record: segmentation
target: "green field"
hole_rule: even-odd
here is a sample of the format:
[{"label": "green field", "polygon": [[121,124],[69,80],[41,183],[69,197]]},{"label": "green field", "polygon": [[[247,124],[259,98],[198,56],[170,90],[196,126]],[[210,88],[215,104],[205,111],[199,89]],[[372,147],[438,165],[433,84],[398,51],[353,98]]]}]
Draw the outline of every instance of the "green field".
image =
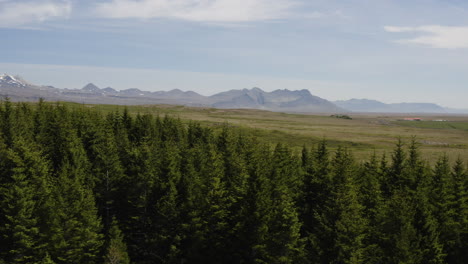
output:
[{"label": "green field", "polygon": [[421,128],[440,129],[447,129],[464,130],[468,131],[468,122],[464,121],[425,121],[415,122],[401,121],[397,121],[394,123],[403,126],[405,126],[417,128]]},{"label": "green field", "polygon": [[[147,113],[155,115],[169,115],[179,117],[184,121],[195,120],[207,126],[217,128],[226,123],[255,136],[262,141],[271,143],[282,142],[288,144],[298,152],[303,145],[312,146],[321,140],[326,139],[332,148],[344,146],[352,150],[357,159],[366,159],[374,152],[380,155],[384,153],[390,154],[398,138],[408,143],[414,136],[420,144],[421,151],[427,161],[434,162],[442,154],[446,153],[452,161],[460,156],[463,160],[468,161],[468,116],[424,116],[423,121],[400,121],[403,116],[351,115],[352,120],[337,118],[325,115],[293,114],[280,113],[257,110],[233,110],[196,107],[191,107],[164,105],[148,105],[146,106],[127,106],[129,112],[133,114],[139,113],[143,114]],[[106,112],[118,110],[122,112],[125,106],[103,105],[83,105],[70,103],[69,106],[93,108]],[[429,121],[442,119],[448,121]]]}]

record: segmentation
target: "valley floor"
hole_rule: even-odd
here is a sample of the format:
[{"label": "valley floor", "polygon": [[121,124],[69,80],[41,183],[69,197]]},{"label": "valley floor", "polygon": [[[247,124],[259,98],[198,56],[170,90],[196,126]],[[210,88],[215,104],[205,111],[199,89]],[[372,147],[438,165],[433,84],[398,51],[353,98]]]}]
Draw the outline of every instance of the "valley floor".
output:
[{"label": "valley floor", "polygon": [[[286,143],[298,151],[305,145],[313,145],[325,139],[332,149],[341,146],[349,148],[358,160],[368,158],[370,153],[374,152],[379,155],[385,153],[389,154],[393,149],[398,138],[408,143],[414,136],[420,144],[420,149],[425,159],[432,163],[439,157],[441,153],[445,153],[452,161],[460,157],[464,160],[468,160],[468,115],[451,115],[438,116],[434,115],[370,114],[350,114],[351,120],[333,117],[328,114],[319,115],[303,114],[292,114],[246,109],[220,109],[200,107],[191,107],[168,105],[147,105],[143,106],[127,106],[130,113],[147,113],[179,117],[183,120],[196,120],[208,126],[216,127],[226,122],[242,130],[246,130],[258,137],[261,141],[274,143],[279,142]],[[105,112],[118,110],[123,110],[125,106],[101,105],[86,105],[86,107],[99,109]],[[405,118],[421,118],[421,121],[404,121]]]}]

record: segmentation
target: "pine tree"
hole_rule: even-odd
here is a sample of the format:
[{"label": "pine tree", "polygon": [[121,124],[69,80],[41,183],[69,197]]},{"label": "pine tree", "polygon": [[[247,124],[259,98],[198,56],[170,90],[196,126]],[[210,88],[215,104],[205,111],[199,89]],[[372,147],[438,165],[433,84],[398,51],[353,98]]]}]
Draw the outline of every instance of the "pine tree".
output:
[{"label": "pine tree", "polygon": [[365,240],[367,235],[368,224],[368,220],[362,216],[364,208],[359,202],[356,188],[353,184],[350,178],[345,184],[345,188],[336,194],[336,205],[335,209],[340,213],[335,224],[336,228],[336,244],[335,246],[337,254],[335,263],[363,263],[370,258],[366,254],[369,248],[366,248]]},{"label": "pine tree", "polygon": [[6,97],[2,103],[2,107],[0,107],[0,129],[1,133],[0,134],[3,136],[4,142],[7,146],[11,146],[13,143],[13,135],[14,137],[13,129],[14,125],[13,114],[13,105],[8,97]]},{"label": "pine tree", "polygon": [[406,153],[403,147],[403,143],[401,139],[399,139],[392,154],[392,162],[385,176],[382,180],[383,180],[383,186],[384,193],[386,197],[390,197],[392,194],[398,190],[407,190],[408,184],[406,180],[406,174],[405,176],[406,168]]},{"label": "pine tree", "polygon": [[[124,169],[128,168],[132,160],[130,154],[132,152],[132,148],[131,143],[129,139],[129,131],[127,127],[129,125],[125,122],[129,122],[118,112],[114,113],[109,113],[106,118],[106,123],[111,129],[113,133],[113,143],[116,145],[119,158]],[[125,174],[129,176],[129,171],[125,170]]]},{"label": "pine tree", "polygon": [[108,243],[107,250],[104,263],[107,264],[129,264],[130,260],[127,252],[127,248],[123,238],[123,236],[118,226],[117,219],[113,218],[108,234],[108,238],[109,242]]},{"label": "pine tree", "polygon": [[[300,193],[301,195],[298,205],[299,214],[301,222],[302,222],[301,237],[308,237],[313,230],[313,225],[315,218],[314,212],[314,208],[316,205],[314,199],[316,194],[316,184],[314,176],[314,169],[313,158],[309,150],[304,146],[302,150],[301,157],[301,165],[303,174],[302,179],[302,189]],[[305,247],[306,252],[311,250],[310,244],[306,242]]]},{"label": "pine tree", "polygon": [[382,172],[379,166],[377,158],[375,154],[373,154],[370,160],[364,163],[361,167],[358,174],[356,176],[356,183],[359,189],[359,199],[360,203],[364,206],[364,215],[371,223],[375,223],[377,211],[381,205],[383,201],[381,187],[381,176]]},{"label": "pine tree", "polygon": [[86,155],[86,153],[81,140],[78,136],[78,132],[77,128],[73,126],[72,118],[72,114],[68,108],[59,105],[52,109],[45,108],[44,121],[40,123],[39,132],[37,136],[37,140],[41,145],[44,153],[50,161],[54,172],[57,174],[61,172],[63,164],[68,164],[79,172],[79,174],[83,176],[83,180],[93,189],[96,179],[89,172],[90,165]]},{"label": "pine tree", "polygon": [[297,263],[303,261],[304,255],[303,244],[300,238],[300,231],[301,225],[295,205],[293,201],[293,195],[286,189],[282,189],[274,191],[271,218],[269,219],[268,230],[266,237],[266,249],[268,253],[265,263]]},{"label": "pine tree", "polygon": [[378,230],[380,239],[379,244],[383,252],[381,263],[421,263],[422,259],[422,253],[420,249],[420,238],[414,225],[415,213],[415,205],[411,197],[408,197],[407,193],[398,189],[386,202],[379,211],[378,218]]},{"label": "pine tree", "polygon": [[418,250],[421,252],[421,261],[425,263],[443,263],[444,255],[443,248],[443,244],[440,239],[440,231],[439,224],[435,216],[431,206],[431,201],[432,197],[431,192],[433,188],[431,184],[431,177],[430,172],[427,167],[421,159],[416,139],[413,137],[409,147],[408,157],[404,174],[406,178],[406,190],[408,197],[412,198],[414,205],[414,217],[413,224],[420,239]]},{"label": "pine tree", "polygon": [[424,181],[426,181],[427,175],[424,163],[421,159],[421,155],[419,151],[419,145],[414,136],[410,143],[409,147],[407,165],[406,169],[407,171],[407,185],[411,191],[416,191],[419,185],[424,184]]},{"label": "pine tree", "polygon": [[304,205],[300,207],[301,209],[301,218],[303,225],[302,232],[302,236],[306,238],[305,250],[307,257],[312,263],[325,262],[329,261],[326,256],[328,251],[333,247],[334,239],[330,234],[331,230],[329,228],[333,224],[326,221],[330,221],[326,215],[326,211],[332,206],[330,203],[332,195],[332,183],[330,173],[329,151],[325,140],[322,140],[313,153],[312,161],[310,161],[310,168],[309,172],[304,175],[303,196]]},{"label": "pine tree", "polygon": [[94,197],[90,188],[85,186],[83,182],[83,176],[80,175],[80,171],[68,164],[64,164],[55,182],[52,194],[54,199],[53,206],[48,210],[54,210],[49,213],[50,217],[48,220],[50,226],[48,235],[50,239],[48,250],[57,263],[97,263],[100,256],[100,250],[103,243],[101,232],[101,221],[97,214]]},{"label": "pine tree", "polygon": [[1,204],[0,215],[3,219],[0,229],[3,239],[0,239],[1,243],[6,255],[5,259],[12,263],[19,263],[39,261],[42,258],[43,250],[47,243],[47,237],[44,237],[42,233],[44,225],[43,217],[43,211],[45,207],[48,194],[49,193],[47,183],[49,170],[47,162],[42,157],[40,152],[36,150],[34,145],[19,138],[14,141],[12,149],[6,150],[6,154],[3,166],[4,175],[8,178],[0,187]]},{"label": "pine tree", "polygon": [[179,208],[179,201],[178,188],[181,178],[181,156],[178,148],[175,142],[165,142],[162,150],[156,158],[159,159],[160,164],[156,169],[153,187],[149,190],[148,203],[148,230],[143,230],[147,235],[146,241],[148,246],[149,260],[155,261],[164,260],[164,263],[172,263],[181,256],[180,245],[182,239],[181,234],[181,227],[182,225]]},{"label": "pine tree", "polygon": [[204,240],[203,220],[201,216],[203,212],[203,202],[205,197],[205,193],[203,188],[204,184],[202,181],[201,168],[208,160],[207,155],[200,144],[193,142],[193,144],[188,143],[190,147],[184,150],[182,154],[181,169],[182,176],[179,185],[180,212],[182,237],[181,242],[181,251],[183,252],[181,259],[191,262],[201,258],[200,248],[204,246],[202,243]]},{"label": "pine tree", "polygon": [[419,263],[464,263],[468,257],[466,247],[468,243],[468,176],[464,165],[459,159],[452,168],[447,158],[443,157],[432,167],[422,159],[415,137],[406,149],[400,139],[388,164],[384,155],[380,162],[375,155],[358,167],[349,152],[340,147],[332,158],[324,140],[311,150],[304,147],[299,156],[284,145],[263,145],[245,131],[226,126],[212,129],[195,122],[185,125],[181,120],[167,116],[155,119],[149,114],[133,114],[127,109],[102,116],[100,112],[87,108],[40,102],[36,106],[6,101],[0,105],[0,263],[129,263],[129,255],[134,263]]},{"label": "pine tree", "polygon": [[448,200],[447,202],[448,210],[448,222],[443,223],[444,227],[442,236],[445,242],[445,251],[447,254],[446,263],[463,263],[468,257],[468,253],[466,250],[466,245],[468,245],[468,175],[462,161],[459,158],[454,165],[450,176],[450,184],[451,188],[447,190],[448,192],[447,196]]},{"label": "pine tree", "polygon": [[138,144],[144,142],[146,142],[151,139],[157,138],[157,132],[156,128],[154,124],[155,120],[154,119],[150,114],[146,114],[142,115],[138,114],[135,119],[134,125],[133,125],[130,136],[132,139],[132,141]]},{"label": "pine tree", "polygon": [[[156,184],[157,172],[160,166],[160,160],[155,158],[156,155],[147,144],[142,144],[141,146],[133,147],[127,152],[128,158],[125,165],[126,175],[123,180],[123,186],[129,186],[121,189],[120,198],[117,198],[116,204],[120,205],[116,210],[117,219],[119,219],[127,241],[128,251],[130,258],[137,263],[151,263],[151,251],[156,251],[151,248],[151,234],[148,230],[158,231],[151,224],[150,214],[153,212],[151,208],[155,202],[152,197],[155,184]],[[144,259],[149,262],[143,262]]]},{"label": "pine tree", "polygon": [[249,175],[246,193],[246,197],[243,204],[242,213],[242,223],[240,229],[240,246],[242,256],[239,262],[252,263],[260,263],[264,262],[268,259],[267,240],[267,236],[269,229],[269,223],[272,211],[271,204],[271,186],[269,178],[272,169],[270,165],[271,154],[267,145],[252,144],[248,153],[248,169]]},{"label": "pine tree", "polygon": [[[242,209],[244,205],[246,194],[248,178],[247,167],[246,161],[240,153],[240,146],[239,142],[240,138],[235,135],[234,131],[226,126],[224,126],[215,141],[216,142],[217,150],[221,155],[224,167],[224,175],[222,180],[225,184],[226,191],[229,198],[229,213],[227,220],[230,232],[229,237],[229,244],[226,248],[236,248],[241,246],[240,243],[241,243],[238,230],[243,219],[243,214]],[[232,251],[232,254],[237,255],[236,251]]]},{"label": "pine tree", "polygon": [[209,151],[208,158],[201,173],[204,183],[203,192],[205,196],[199,217],[201,217],[201,234],[203,238],[201,242],[203,246],[200,248],[199,253],[202,257],[204,263],[225,263],[233,261],[225,257],[230,255],[230,248],[227,246],[232,242],[229,241],[231,232],[228,221],[230,202],[225,184],[223,180],[224,172],[223,162],[220,156],[213,147]]},{"label": "pine tree", "polygon": [[363,217],[364,211],[364,207],[359,203],[357,187],[355,183],[356,166],[350,153],[345,149],[339,148],[334,156],[332,164],[332,194],[330,204],[333,205],[326,210],[324,216],[328,218],[324,223],[330,229],[334,231],[328,235],[335,238],[335,243],[333,251],[329,251],[333,248],[328,249],[329,253],[328,257],[330,262],[345,263],[362,263],[364,260],[364,254],[365,246],[364,244],[365,232],[367,228],[367,219]]},{"label": "pine tree", "polygon": [[55,264],[55,262],[53,261],[48,253],[46,253],[46,256],[38,263],[41,264]]},{"label": "pine tree", "polygon": [[292,157],[289,149],[281,144],[277,144],[274,152],[271,166],[273,169],[269,184],[271,189],[270,197],[271,205],[270,218],[268,222],[268,232],[266,235],[266,249],[268,253],[267,263],[296,263],[302,260],[304,255],[303,244],[300,238],[300,233],[301,225],[295,202],[299,188],[298,183],[300,173],[298,169],[299,162]]},{"label": "pine tree", "polygon": [[38,259],[34,252],[38,247],[39,230],[37,225],[38,220],[34,212],[36,208],[36,203],[34,200],[35,189],[31,182],[31,175],[27,175],[24,161],[15,153],[10,152],[10,158],[14,164],[13,173],[11,177],[12,182],[4,187],[0,190],[2,194],[1,207],[6,220],[0,227],[0,232],[5,238],[2,247],[5,252],[5,259],[11,263],[24,263],[33,262]]},{"label": "pine tree", "polygon": [[103,122],[101,117],[90,113],[85,115],[79,125],[78,131],[91,166],[90,171],[93,176],[94,188],[94,192],[99,212],[103,217],[105,227],[106,231],[109,228],[112,216],[119,213],[115,210],[121,206],[125,190],[120,190],[124,185],[124,170],[119,159],[117,145],[113,134],[110,128]]},{"label": "pine tree", "polygon": [[415,209],[415,224],[421,238],[420,246],[422,253],[423,261],[429,263],[444,263],[444,258],[446,254],[444,252],[444,240],[441,236],[443,233],[443,222],[447,220],[447,195],[446,191],[450,173],[450,167],[447,157],[443,157],[436,163],[433,174],[426,173],[423,168],[418,174],[420,179],[414,198],[416,206]]}]

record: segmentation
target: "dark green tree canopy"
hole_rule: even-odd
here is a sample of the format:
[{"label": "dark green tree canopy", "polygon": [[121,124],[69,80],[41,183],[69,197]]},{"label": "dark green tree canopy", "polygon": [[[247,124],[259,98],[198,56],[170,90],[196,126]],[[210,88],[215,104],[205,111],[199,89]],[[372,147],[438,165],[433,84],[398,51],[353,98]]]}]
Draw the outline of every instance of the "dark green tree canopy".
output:
[{"label": "dark green tree canopy", "polygon": [[105,114],[84,106],[52,104],[40,100],[37,104],[11,102],[5,99],[0,105],[0,263],[112,264],[201,263],[465,263],[468,258],[468,175],[465,164],[461,160],[451,161],[442,155],[435,165],[428,164],[419,153],[417,139],[398,140],[390,157],[374,155],[362,163],[355,161],[351,152],[344,148],[331,148],[322,140],[297,152],[281,142],[273,144],[261,143],[250,134],[229,125],[211,126],[167,116],[154,116],[143,113],[133,113],[127,108]]}]

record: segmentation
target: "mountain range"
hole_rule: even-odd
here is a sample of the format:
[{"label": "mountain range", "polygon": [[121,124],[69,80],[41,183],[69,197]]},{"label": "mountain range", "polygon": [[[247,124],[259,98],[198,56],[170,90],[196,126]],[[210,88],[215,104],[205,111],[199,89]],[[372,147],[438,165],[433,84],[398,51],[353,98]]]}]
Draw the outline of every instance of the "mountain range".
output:
[{"label": "mountain range", "polygon": [[352,99],[344,101],[335,101],[334,103],[338,106],[353,112],[363,112],[386,113],[449,113],[451,110],[432,103],[400,103],[386,104],[375,100],[363,99]]},{"label": "mountain range", "polygon": [[365,99],[355,99],[331,102],[325,99],[313,95],[307,90],[276,90],[268,93],[259,88],[232,90],[215,94],[211,96],[204,96],[192,91],[182,91],[178,89],[167,91],[159,91],[153,92],[132,88],[119,91],[110,87],[100,88],[90,83],[79,89],[63,89],[50,86],[44,86],[32,84],[20,77],[6,74],[0,76],[0,97],[8,97],[14,101],[36,101],[40,98],[50,101],[69,101],[82,103],[131,105],[140,104],[173,104],[191,106],[199,106],[229,109],[257,109],[282,112],[311,113],[335,113],[358,112],[393,113],[468,113],[468,110],[450,109],[429,103],[412,103],[386,104],[378,101]]}]

